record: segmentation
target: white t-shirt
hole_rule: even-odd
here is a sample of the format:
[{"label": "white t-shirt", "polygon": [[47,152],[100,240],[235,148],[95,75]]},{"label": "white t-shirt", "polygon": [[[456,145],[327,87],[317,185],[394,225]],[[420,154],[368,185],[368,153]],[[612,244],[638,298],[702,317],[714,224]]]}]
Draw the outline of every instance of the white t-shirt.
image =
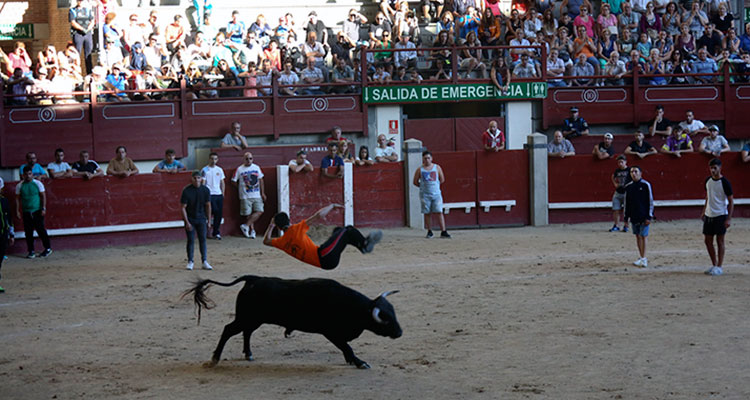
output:
[{"label": "white t-shirt", "polygon": [[[375,158],[382,157],[390,156],[394,154],[398,156],[398,155],[396,151],[393,147],[387,145],[385,149],[378,147],[375,148]],[[398,157],[397,158],[396,162],[397,160],[398,162]]]},{"label": "white t-shirt", "polygon": [[217,165],[213,167],[206,166],[201,169],[201,175],[204,179],[205,184],[209,189],[211,195],[222,195],[221,186],[221,182],[225,179],[225,175],[223,169]]},{"label": "white t-shirt", "polygon": [[[296,159],[291,159],[288,165],[290,168],[299,166]],[[305,159],[304,162],[305,165],[308,165],[312,163],[309,160]]]},{"label": "white t-shirt", "polygon": [[686,121],[682,121],[679,125],[690,133],[692,133],[701,129],[705,128],[705,125],[699,120],[693,120],[693,122],[689,124],[686,123]]},{"label": "white t-shirt", "polygon": [[49,164],[48,163],[47,169],[53,172],[57,173],[61,172],[65,172],[72,169],[71,168],[70,166],[67,162],[63,162],[59,164],[54,162]]},{"label": "white t-shirt", "polygon": [[250,166],[246,166],[243,164],[237,168],[231,181],[238,183],[238,191],[240,199],[244,199],[261,198],[260,189],[260,181],[264,176],[259,166],[252,164]]}]

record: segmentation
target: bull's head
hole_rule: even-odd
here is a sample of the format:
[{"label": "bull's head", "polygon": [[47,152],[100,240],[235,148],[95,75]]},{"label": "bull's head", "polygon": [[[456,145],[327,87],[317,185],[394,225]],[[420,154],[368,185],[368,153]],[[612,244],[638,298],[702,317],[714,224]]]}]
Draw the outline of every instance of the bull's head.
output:
[{"label": "bull's head", "polygon": [[386,297],[391,294],[398,293],[398,289],[381,293],[377,298],[373,300],[372,316],[375,323],[372,330],[376,334],[393,338],[399,338],[402,334],[402,330],[397,320],[393,306],[386,300]]}]

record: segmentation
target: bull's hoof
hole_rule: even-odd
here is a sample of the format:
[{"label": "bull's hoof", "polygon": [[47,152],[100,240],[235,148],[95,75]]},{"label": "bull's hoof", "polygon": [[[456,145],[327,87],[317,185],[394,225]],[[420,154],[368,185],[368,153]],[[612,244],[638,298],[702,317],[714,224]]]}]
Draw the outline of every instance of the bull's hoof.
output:
[{"label": "bull's hoof", "polygon": [[284,332],[284,336],[285,338],[289,338],[293,337],[293,330],[290,329],[286,329]]},{"label": "bull's hoof", "polygon": [[360,363],[362,364],[357,365],[357,368],[360,369],[369,369],[371,368],[369,364],[365,362]]},{"label": "bull's hoof", "polygon": [[215,366],[218,362],[218,360],[216,360],[212,359],[212,360],[205,362],[203,365],[204,368],[211,368]]}]

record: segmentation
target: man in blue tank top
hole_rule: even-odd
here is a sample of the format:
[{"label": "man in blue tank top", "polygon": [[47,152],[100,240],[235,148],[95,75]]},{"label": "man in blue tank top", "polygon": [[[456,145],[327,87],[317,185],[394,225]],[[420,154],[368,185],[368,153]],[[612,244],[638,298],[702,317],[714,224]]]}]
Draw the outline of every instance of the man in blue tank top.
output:
[{"label": "man in blue tank top", "polygon": [[445,221],[443,213],[443,201],[440,186],[445,180],[443,172],[440,166],[432,162],[432,153],[425,150],[422,154],[422,165],[415,173],[413,180],[413,185],[420,187],[421,210],[424,215],[424,223],[427,230],[427,238],[432,238],[431,221],[433,214],[437,214],[441,231],[441,238],[451,238],[450,234],[446,231]]}]

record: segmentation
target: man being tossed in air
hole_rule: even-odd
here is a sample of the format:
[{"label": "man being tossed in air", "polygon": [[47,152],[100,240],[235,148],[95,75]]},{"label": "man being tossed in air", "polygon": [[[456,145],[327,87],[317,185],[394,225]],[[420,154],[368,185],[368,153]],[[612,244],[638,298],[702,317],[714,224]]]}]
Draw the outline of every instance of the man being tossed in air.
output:
[{"label": "man being tossed in air", "polygon": [[[306,219],[296,224],[290,226],[289,214],[282,212],[276,214],[273,220],[269,225],[265,233],[263,243],[269,246],[278,248],[301,261],[320,268],[328,270],[336,268],[339,262],[341,254],[348,244],[353,245],[364,254],[372,252],[373,248],[382,239],[382,231],[378,230],[372,232],[365,238],[354,226],[339,227],[335,228],[330,238],[322,246],[316,246],[307,234],[310,225],[318,220],[323,218],[335,208],[344,208],[339,204],[331,204],[322,208]],[[283,232],[281,237],[272,239],[271,235],[274,227],[278,227]]]}]

